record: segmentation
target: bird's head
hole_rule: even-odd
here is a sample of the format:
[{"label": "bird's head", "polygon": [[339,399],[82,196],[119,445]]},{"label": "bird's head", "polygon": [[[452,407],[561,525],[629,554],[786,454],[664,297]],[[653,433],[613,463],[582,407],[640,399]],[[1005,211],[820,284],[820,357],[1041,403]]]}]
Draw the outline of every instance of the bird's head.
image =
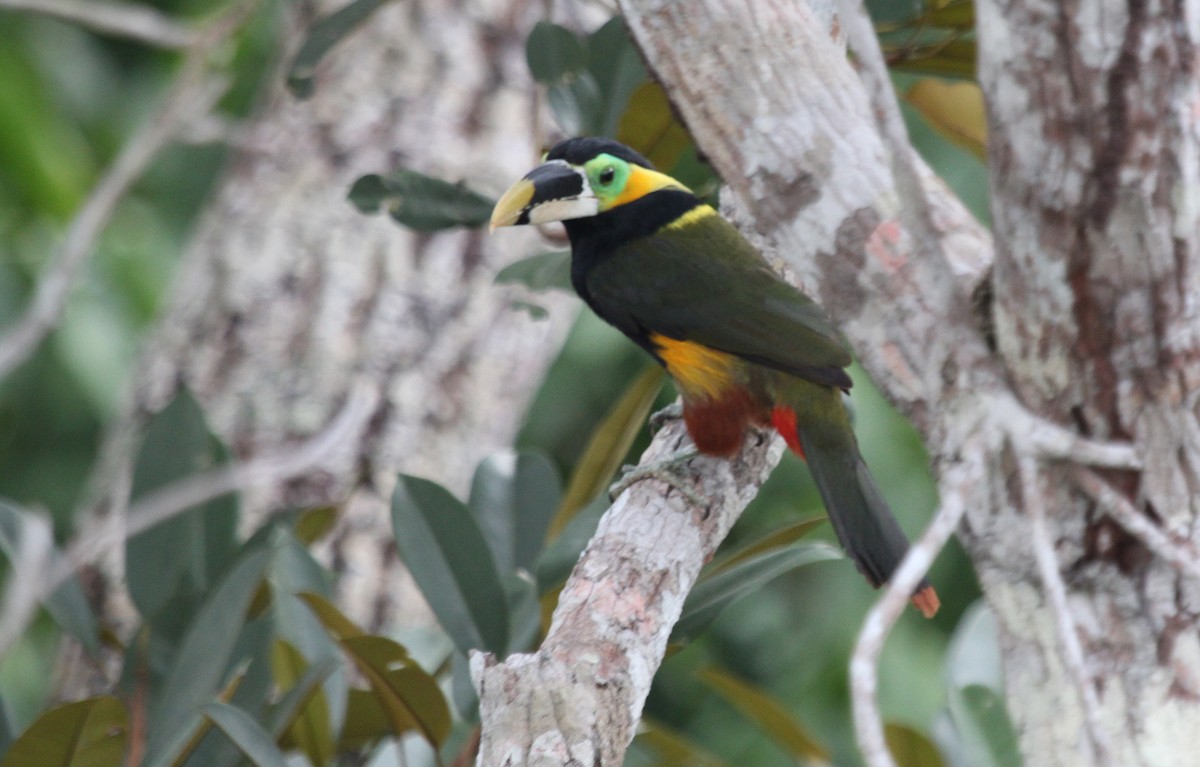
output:
[{"label": "bird's head", "polygon": [[543,162],[506,191],[492,211],[490,229],[505,226],[545,223],[592,217],[642,198],[665,187],[688,191],[682,184],[654,169],[648,160],[633,150],[615,141],[599,138],[575,138],[561,141],[547,152]]}]

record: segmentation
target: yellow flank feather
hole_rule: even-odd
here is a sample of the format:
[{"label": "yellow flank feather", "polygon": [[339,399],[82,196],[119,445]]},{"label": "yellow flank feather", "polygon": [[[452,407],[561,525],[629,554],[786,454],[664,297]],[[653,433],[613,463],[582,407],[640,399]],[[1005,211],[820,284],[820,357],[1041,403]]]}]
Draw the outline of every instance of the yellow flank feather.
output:
[{"label": "yellow flank feather", "polygon": [[668,175],[641,166],[630,164],[630,173],[620,194],[611,200],[606,209],[632,202],[654,191],[669,187],[691,191]]},{"label": "yellow flank feather", "polygon": [[697,222],[708,217],[717,215],[716,210],[707,204],[701,204],[688,211],[673,221],[662,227],[662,231],[676,230]]},{"label": "yellow flank feather", "polygon": [[709,348],[694,342],[673,339],[653,333],[650,338],[658,349],[658,353],[685,399],[715,399],[723,395],[724,391],[735,384],[734,377],[737,359],[732,355]]}]

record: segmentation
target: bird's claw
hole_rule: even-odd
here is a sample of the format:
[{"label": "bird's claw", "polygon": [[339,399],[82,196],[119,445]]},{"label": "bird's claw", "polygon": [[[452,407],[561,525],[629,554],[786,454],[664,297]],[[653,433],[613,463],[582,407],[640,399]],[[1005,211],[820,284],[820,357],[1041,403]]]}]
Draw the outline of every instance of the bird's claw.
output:
[{"label": "bird's claw", "polygon": [[698,455],[696,450],[687,450],[665,459],[643,466],[623,466],[623,477],[609,487],[609,500],[614,500],[627,489],[638,482],[648,479],[654,479],[662,482],[677,490],[694,505],[703,508],[708,507],[708,501],[681,482],[680,467]]},{"label": "bird's claw", "polygon": [[651,414],[648,419],[647,424],[652,435],[655,434],[665,426],[667,421],[674,420],[682,418],[683,410],[681,403],[677,400]]}]

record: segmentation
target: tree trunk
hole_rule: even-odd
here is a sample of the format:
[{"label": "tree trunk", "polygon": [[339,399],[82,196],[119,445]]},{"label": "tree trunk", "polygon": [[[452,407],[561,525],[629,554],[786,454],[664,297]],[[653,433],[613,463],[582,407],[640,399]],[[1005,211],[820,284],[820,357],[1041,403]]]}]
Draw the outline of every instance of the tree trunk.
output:
[{"label": "tree trunk", "polygon": [[[1132,441],[1142,455],[1145,471],[1106,474],[1107,482],[1171,538],[1195,544],[1200,501],[1200,209],[1195,202],[1200,179],[1196,107],[1200,100],[1196,60],[1198,4],[1140,2],[1111,6],[1104,12],[1031,0],[1004,4],[983,0],[977,3],[981,41],[980,76],[989,107],[992,208],[998,252],[994,279],[996,334],[1000,354],[1022,401],[1041,414],[1089,435]],[[1060,567],[1068,579],[1071,609],[1099,693],[1103,728],[1111,734],[1113,763],[1123,765],[1194,764],[1200,723],[1200,636],[1197,631],[1200,584],[1155,557],[1065,479],[1066,468],[1047,470],[1042,487]],[[988,524],[1000,541],[970,538],[991,602],[1002,622],[1011,710],[1022,730],[1026,752],[1051,765],[1084,764],[1078,697],[1062,691],[1064,681],[1044,600],[1029,576],[1027,559],[1002,556],[1019,549],[1023,520],[1007,509]]]},{"label": "tree trunk", "polygon": [[[635,39],[707,158],[726,181],[723,205],[837,320],[873,378],[920,430],[935,462],[944,507],[967,510],[960,533],[976,561],[988,601],[1000,619],[1009,699],[1028,765],[1183,765],[1194,761],[1200,722],[1200,646],[1194,524],[1200,492],[1198,237],[1195,67],[1192,54],[1196,7],[1145,5],[1099,14],[1051,2],[979,3],[981,74],[991,114],[997,256],[992,277],[990,238],[911,152],[886,75],[870,69],[879,51],[856,48],[861,77],[828,32],[805,5],[779,0],[623,0],[623,9]],[[558,700],[554,689],[523,692],[522,683],[556,660],[543,651],[534,660],[475,666],[484,708],[482,764],[620,764],[620,755],[590,723],[638,717],[642,700],[607,669],[587,710],[526,719],[522,739],[510,738],[512,722],[486,709],[506,692],[502,706],[537,713],[536,699]],[[621,584],[665,578],[659,565],[625,561]],[[994,316],[981,315],[970,299],[981,279],[995,292]],[[601,626],[626,602],[603,598],[591,605]],[[757,474],[724,477],[726,499]],[[556,613],[555,627],[569,627],[573,605]],[[586,567],[575,586],[604,581]]]},{"label": "tree trunk", "polygon": [[[536,159],[537,115],[523,55],[525,31],[535,21],[522,1],[463,3],[428,0],[386,4],[320,62],[314,97],[301,102],[285,90],[283,72],[276,73],[257,118],[249,127],[179,269],[173,297],[140,365],[129,410],[108,443],[104,513],[119,504],[137,428],[185,385],[198,395],[215,430],[242,459],[281,449],[323,429],[355,382],[365,380],[382,394],[378,407],[356,437],[326,465],[299,478],[254,490],[244,504],[243,527],[256,528],[266,514],[287,506],[338,504],[343,510],[327,555],[342,574],[340,604],[376,631],[395,625],[398,607],[422,604],[396,562],[387,507],[397,471],[419,474],[464,492],[476,462],[489,453],[510,445],[528,404],[567,329],[574,303],[562,296],[532,298],[551,311],[546,321],[509,306],[519,289],[494,287],[493,276],[505,262],[531,251],[534,233],[506,238],[503,251],[478,230],[419,235],[381,216],[364,217],[347,202],[347,191],[358,176],[405,166],[496,194]],[[314,3],[288,3],[289,47],[293,52],[318,10]],[[327,13],[343,4],[329,1],[320,8]]]}]

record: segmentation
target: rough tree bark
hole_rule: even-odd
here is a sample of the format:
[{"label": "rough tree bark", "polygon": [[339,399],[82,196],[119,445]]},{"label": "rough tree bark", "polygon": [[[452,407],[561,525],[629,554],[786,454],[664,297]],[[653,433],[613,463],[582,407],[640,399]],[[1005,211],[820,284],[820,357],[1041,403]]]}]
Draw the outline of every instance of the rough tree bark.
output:
[{"label": "rough tree bark", "polygon": [[[874,379],[920,430],[935,462],[944,509],[967,510],[960,532],[977,565],[988,600],[1000,619],[1009,699],[1029,765],[1184,765],[1194,761],[1200,729],[1200,648],[1195,553],[1200,471],[1197,377],[1200,373],[1200,288],[1195,41],[1200,10],[1195,3],[1138,3],[1110,12],[1031,0],[979,2],[981,73],[991,115],[997,252],[993,277],[983,274],[993,255],[989,237],[912,155],[885,76],[859,74],[804,5],[778,0],[626,0],[621,4],[635,38],[700,146],[726,182],[726,209],[830,309]],[[578,569],[566,591],[598,584],[590,633],[573,648],[559,642],[578,627],[574,602],[556,612],[549,651],[499,664],[476,662],[485,722],[480,765],[618,764],[641,709],[639,685],[607,684],[629,673],[610,664],[650,658],[662,627],[614,594],[658,594],[670,623],[677,580],[658,558],[645,567],[626,560],[618,589],[591,565]],[[588,676],[590,710],[538,706],[579,699],[563,677],[544,673],[562,658],[591,651],[605,672]],[[626,629],[645,629],[643,650],[594,654],[605,628],[624,610]],[[992,283],[997,350],[970,296],[980,278]],[[737,497],[754,471],[704,481],[719,499]],[[656,488],[647,482],[617,505],[653,505]],[[597,549],[629,533],[607,529]]]},{"label": "rough tree bark", "polygon": [[[415,590],[402,588],[386,507],[397,470],[422,475],[462,492],[478,459],[509,444],[568,326],[573,303],[564,297],[536,298],[552,313],[546,322],[510,307],[514,291],[493,286],[493,274],[521,248],[508,239],[502,252],[480,230],[424,235],[404,230],[383,216],[364,217],[349,205],[345,194],[356,177],[401,165],[497,194],[535,158],[538,129],[523,52],[524,37],[538,10],[518,0],[461,3],[427,0],[386,4],[320,63],[314,97],[301,102],[285,91],[283,72],[277,72],[257,116],[238,139],[236,153],[183,261],[168,308],[139,366],[128,410],[108,444],[104,502],[96,514],[122,508],[134,434],[183,385],[198,395],[215,430],[242,459],[278,450],[324,428],[354,383],[366,381],[382,395],[370,419],[329,464],[298,479],[255,490],[246,505],[245,526],[256,527],[265,513],[288,505],[339,504],[344,509],[326,555],[343,570],[341,601],[349,612],[378,631],[394,624],[398,605],[420,605]],[[290,51],[303,39],[308,22],[344,3],[287,3]]]}]

